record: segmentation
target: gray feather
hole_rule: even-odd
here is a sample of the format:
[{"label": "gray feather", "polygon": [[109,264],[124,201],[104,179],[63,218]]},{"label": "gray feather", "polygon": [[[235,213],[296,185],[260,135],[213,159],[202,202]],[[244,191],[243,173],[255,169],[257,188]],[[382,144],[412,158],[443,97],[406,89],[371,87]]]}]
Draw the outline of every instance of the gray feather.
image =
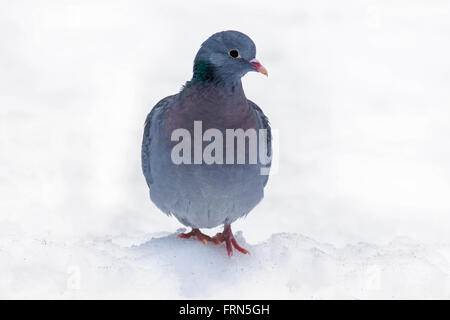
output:
[{"label": "gray feather", "polygon": [[174,95],[165,98],[160,101],[152,108],[151,112],[147,115],[144,126],[143,140],[141,150],[141,164],[143,173],[146,179],[147,185],[150,186],[153,182],[151,171],[151,165],[150,158],[151,154],[150,150],[150,146],[152,139],[151,131],[152,125],[155,126],[154,123],[158,121],[160,117],[164,112],[169,104],[173,99]]}]

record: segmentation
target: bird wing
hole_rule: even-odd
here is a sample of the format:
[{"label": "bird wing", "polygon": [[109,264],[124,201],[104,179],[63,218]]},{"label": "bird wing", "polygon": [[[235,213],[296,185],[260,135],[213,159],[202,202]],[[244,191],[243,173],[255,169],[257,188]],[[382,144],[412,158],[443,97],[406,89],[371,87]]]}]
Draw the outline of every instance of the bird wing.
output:
[{"label": "bird wing", "polygon": [[160,101],[153,107],[151,111],[147,116],[145,121],[143,137],[142,145],[141,150],[141,162],[143,173],[146,179],[148,186],[153,183],[153,178],[151,174],[151,169],[150,160],[151,154],[150,147],[152,139],[151,129],[156,126],[157,126],[161,118],[161,115],[165,112],[172,101],[173,101],[174,95],[165,98]]},{"label": "bird wing", "polygon": [[[260,128],[268,130],[267,131],[267,136],[266,143],[267,156],[270,157],[272,156],[272,137],[270,124],[268,119],[263,112],[255,103],[248,99],[248,103],[250,107],[254,110],[257,115],[258,119],[260,123]],[[264,187],[267,183],[269,175],[266,175],[265,178],[264,183]],[[267,167],[271,167],[271,159],[270,161],[267,165]]]}]

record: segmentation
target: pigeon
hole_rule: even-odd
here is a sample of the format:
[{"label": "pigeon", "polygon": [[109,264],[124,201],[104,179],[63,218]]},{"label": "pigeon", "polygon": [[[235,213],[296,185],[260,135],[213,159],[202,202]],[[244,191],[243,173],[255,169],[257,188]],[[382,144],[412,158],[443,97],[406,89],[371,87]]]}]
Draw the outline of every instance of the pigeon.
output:
[{"label": "pigeon", "polygon": [[[182,225],[192,228],[191,232],[178,234],[179,238],[194,238],[205,244],[209,242],[216,244],[224,243],[229,257],[233,255],[233,248],[244,254],[250,253],[238,244],[231,230],[231,224],[239,218],[246,216],[264,197],[264,189],[268,180],[268,173],[262,174],[262,167],[270,170],[272,149],[270,124],[262,110],[245,96],[241,79],[247,72],[254,71],[267,75],[267,71],[255,57],[256,49],[254,42],[246,35],[237,31],[222,31],[212,35],[203,43],[195,57],[192,79],[186,82],[178,94],[168,96],[157,103],[146,117],[141,152],[142,169],[149,189],[150,198],[159,209],[169,216],[174,215]],[[208,163],[204,160],[179,163],[173,160],[174,147],[181,141],[173,138],[177,129],[181,129],[192,137],[199,133],[195,124],[201,123],[200,134],[206,134],[200,140],[200,149],[209,143],[205,137],[208,129],[214,129],[215,134],[221,133],[225,137],[230,129],[253,130],[264,133],[258,144],[258,149],[270,160],[263,163],[260,159],[252,163],[248,159],[251,151],[245,149],[245,163],[236,161],[237,144],[233,145],[230,158],[220,162],[220,150],[227,154],[226,145],[214,151],[214,155],[219,157],[219,161]],[[212,228],[223,225],[223,231],[211,237],[201,232],[200,228]],[[192,160],[192,153],[196,153],[195,141],[183,149],[183,155]],[[217,143],[221,140],[214,136]]]}]

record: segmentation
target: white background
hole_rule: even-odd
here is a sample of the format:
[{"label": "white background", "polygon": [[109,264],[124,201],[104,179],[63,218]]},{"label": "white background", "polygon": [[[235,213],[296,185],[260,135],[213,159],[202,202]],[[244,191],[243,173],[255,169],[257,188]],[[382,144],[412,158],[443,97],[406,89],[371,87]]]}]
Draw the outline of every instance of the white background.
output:
[{"label": "white background", "polygon": [[[450,193],[450,18],[450,4],[446,1],[226,1],[214,4],[208,1],[0,1],[0,229],[0,297],[120,297],[163,298],[268,297],[272,298],[449,297]],[[181,226],[175,219],[166,217],[151,203],[140,166],[140,147],[144,120],[153,105],[167,95],[176,93],[191,76],[193,58],[201,43],[214,32],[231,29],[242,31],[255,40],[258,58],[269,71],[269,79],[252,72],[243,79],[246,96],[260,105],[279,134],[279,172],[270,178],[264,201],[245,218],[234,223],[234,230],[241,230],[240,239],[252,252],[251,258],[237,254],[229,261],[222,247],[204,249],[199,242],[177,242],[173,233]],[[333,262],[315,255],[316,250],[333,257]]]}]

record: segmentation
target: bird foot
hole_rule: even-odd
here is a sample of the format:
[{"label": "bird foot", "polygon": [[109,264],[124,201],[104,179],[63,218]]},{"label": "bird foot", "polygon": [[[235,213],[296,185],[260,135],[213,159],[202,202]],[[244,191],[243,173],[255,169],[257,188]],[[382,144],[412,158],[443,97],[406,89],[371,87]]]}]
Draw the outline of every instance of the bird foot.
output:
[{"label": "bird foot", "polygon": [[179,238],[188,239],[192,237],[196,237],[196,239],[206,245],[208,241],[211,242],[216,242],[212,238],[207,235],[203,234],[199,229],[193,228],[191,232],[185,233],[180,233],[178,236]]},{"label": "bird foot", "polygon": [[234,236],[231,230],[231,227],[232,226],[228,225],[224,227],[224,231],[222,233],[218,233],[212,238],[212,242],[216,244],[221,244],[219,243],[225,242],[228,255],[230,258],[233,254],[233,247],[240,252],[244,254],[250,254],[250,252],[240,246],[239,245],[234,237]]}]

